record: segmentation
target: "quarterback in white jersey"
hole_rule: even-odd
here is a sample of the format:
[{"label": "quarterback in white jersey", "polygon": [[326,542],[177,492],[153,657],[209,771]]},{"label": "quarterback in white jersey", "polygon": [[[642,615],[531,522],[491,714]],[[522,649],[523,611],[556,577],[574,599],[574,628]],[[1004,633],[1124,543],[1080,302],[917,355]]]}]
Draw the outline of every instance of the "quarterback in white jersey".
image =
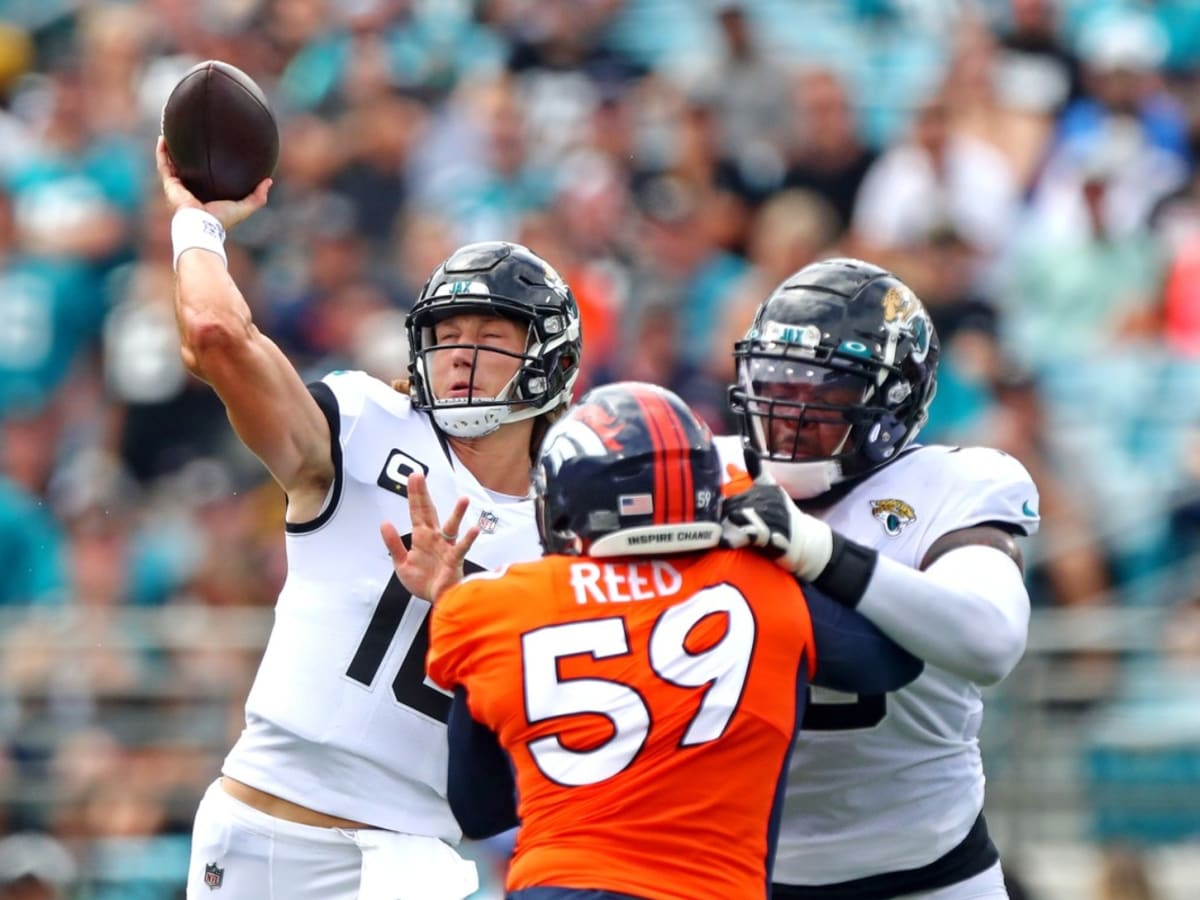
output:
[{"label": "quarterback in white jersey", "polygon": [[892,274],[859,260],[835,259],[809,265],[789,278],[762,304],[749,333],[734,349],[739,374],[730,399],[740,417],[741,437],[717,440],[732,479],[724,515],[728,542],[760,546],[800,578],[863,614],[900,645],[927,663],[922,675],[897,692],[874,696],[840,695],[813,689],[789,772],[773,876],[773,897],[788,900],[916,897],[940,900],[1007,897],[998,856],[983,819],[984,775],[978,739],[983,710],[980,688],[1003,679],[1024,654],[1030,607],[1014,536],[1033,534],[1038,524],[1036,488],[1020,462],[996,450],[913,444],[935,390],[938,342],[928,315],[915,295]]},{"label": "quarterback in white jersey", "polygon": [[[341,372],[307,387],[278,347],[254,327],[245,300],[225,270],[221,239],[228,228],[265,204],[269,181],[244,201],[201,204],[180,183],[160,141],[157,160],[168,200],[176,210],[172,228],[177,276],[176,307],[186,365],[217,391],[240,438],[260,458],[287,494],[287,579],[279,597],[273,630],[247,703],[245,729],[196,813],[186,896],[207,897],[218,887],[226,900],[454,900],[477,888],[475,868],[453,850],[462,835],[446,801],[448,696],[425,679],[430,583],[402,581],[404,547],[393,548],[395,567],[379,528],[386,521],[400,543],[418,528],[437,528],[469,572],[540,557],[530,480],[532,455],[548,421],[568,403],[581,350],[578,307],[568,287],[548,264],[523,246],[495,241],[461,247],[435,270],[409,313],[410,381],[390,386],[359,372]],[[454,513],[439,526],[435,509],[454,507]]]}]

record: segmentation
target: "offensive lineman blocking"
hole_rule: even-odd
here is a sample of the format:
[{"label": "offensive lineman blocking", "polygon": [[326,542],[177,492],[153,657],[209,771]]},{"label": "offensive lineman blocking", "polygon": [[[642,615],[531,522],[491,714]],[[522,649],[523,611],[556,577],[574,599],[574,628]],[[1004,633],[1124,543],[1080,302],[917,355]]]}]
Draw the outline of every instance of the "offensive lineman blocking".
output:
[{"label": "offensive lineman blocking", "polygon": [[761,305],[748,335],[734,347],[739,381],[730,389],[743,440],[718,440],[727,463],[740,467],[744,447],[758,456],[779,485],[757,484],[726,502],[727,538],[765,548],[785,568],[861,614],[927,664],[919,679],[895,692],[835,696],[812,693],[787,782],[773,895],[778,900],[996,900],[1007,897],[997,851],[983,817],[984,779],[978,739],[983,710],[980,688],[1004,679],[1024,652],[1030,609],[1016,537],[1037,531],[1038,491],[1020,462],[996,450],[913,444],[935,390],[939,343],[925,309],[910,289],[892,274],[860,260],[833,259],[808,265],[789,278]]}]

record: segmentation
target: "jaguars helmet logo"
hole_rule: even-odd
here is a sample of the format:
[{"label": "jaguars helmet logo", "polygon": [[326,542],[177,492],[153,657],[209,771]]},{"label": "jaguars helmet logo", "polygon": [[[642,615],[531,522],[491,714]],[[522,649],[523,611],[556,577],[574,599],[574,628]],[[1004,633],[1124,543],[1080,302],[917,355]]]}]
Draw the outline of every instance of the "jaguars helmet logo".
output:
[{"label": "jaguars helmet logo", "polygon": [[542,261],[546,283],[559,297],[565,300],[568,296],[569,290],[565,281],[557,271],[548,263]]},{"label": "jaguars helmet logo", "polygon": [[911,290],[904,286],[897,285],[889,288],[882,301],[885,326],[896,335],[903,333],[911,336],[912,346],[911,353],[913,360],[919,363],[927,356],[931,343],[932,323],[922,304]]},{"label": "jaguars helmet logo", "polygon": [[906,502],[896,499],[870,500],[872,514],[882,525],[886,534],[892,537],[899,535],[902,530],[916,520],[916,514],[912,507]]},{"label": "jaguars helmet logo", "polygon": [[889,322],[908,322],[917,312],[919,303],[912,291],[905,287],[899,286],[893,286],[888,289],[883,299],[884,321]]}]

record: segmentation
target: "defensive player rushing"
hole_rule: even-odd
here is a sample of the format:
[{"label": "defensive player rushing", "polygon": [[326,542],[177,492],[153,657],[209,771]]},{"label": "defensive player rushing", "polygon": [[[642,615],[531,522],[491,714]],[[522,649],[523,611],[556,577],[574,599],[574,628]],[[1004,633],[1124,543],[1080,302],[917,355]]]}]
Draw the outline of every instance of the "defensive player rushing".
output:
[{"label": "defensive player rushing", "polygon": [[[474,524],[462,542],[446,541],[459,557],[476,533],[467,570],[540,556],[530,486],[531,455],[549,419],[563,410],[577,374],[581,345],[578,309],[569,289],[550,266],[524,247],[501,242],[462,247],[434,271],[408,316],[411,389],[397,390],[360,372],[335,373],[308,388],[277,346],[255,327],[245,300],[225,270],[222,232],[264,205],[269,182],[243,201],[199,204],[176,178],[160,141],[157,160],[167,198],[176,210],[173,229],[177,276],[177,312],[186,365],[216,389],[240,438],[256,453],[285,491],[288,574],[275,611],[275,625],[247,703],[245,728],[196,813],[187,897],[211,897],[217,887],[223,900],[376,900],[461,898],[476,890],[475,868],[452,849],[462,835],[446,801],[448,697],[425,680],[429,604],[402,586],[378,532],[384,518],[407,533],[413,525],[438,528],[432,502],[454,511],[444,529],[454,539],[466,513]],[[407,478],[419,472],[423,509],[409,510]]]},{"label": "defensive player rushing", "polygon": [[744,900],[767,897],[783,779],[809,678],[844,689],[878,694],[915,678],[921,665],[857,615],[820,596],[805,597],[794,578],[748,550],[714,549],[720,537],[721,463],[710,434],[678,397],[660,387],[626,382],[593,389],[549,430],[535,469],[537,526],[547,557],[470,577],[441,595],[434,607],[428,667],[431,679],[456,693],[450,721],[449,800],[468,836],[487,836],[521,823],[506,883],[511,900],[603,900],[617,898]]},{"label": "defensive player rushing", "polygon": [[[773,879],[775,899],[916,897],[956,900],[1006,897],[1000,865],[982,814],[984,781],[978,737],[982,715],[981,686],[994,684],[1011,672],[1025,648],[1030,609],[1015,535],[1030,535],[1038,528],[1037,490],[1020,462],[996,450],[913,444],[934,394],[939,348],[929,317],[917,297],[896,276],[859,260],[835,259],[808,265],[783,283],[761,306],[745,339],[734,350],[739,379],[730,391],[745,446],[760,455],[778,486],[759,484],[726,502],[727,536],[735,543],[765,546],[781,565],[862,615],[927,664],[920,678],[897,692],[858,692],[856,697],[812,692],[803,724],[805,735],[792,757]],[[720,439],[722,456],[735,465],[744,455],[740,441]]]}]

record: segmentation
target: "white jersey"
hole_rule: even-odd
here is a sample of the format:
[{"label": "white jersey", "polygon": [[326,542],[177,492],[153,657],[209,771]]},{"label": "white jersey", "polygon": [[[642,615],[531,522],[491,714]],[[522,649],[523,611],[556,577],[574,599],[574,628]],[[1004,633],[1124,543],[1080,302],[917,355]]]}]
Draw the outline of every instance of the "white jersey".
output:
[{"label": "white jersey", "polygon": [[429,602],[410,595],[398,581],[378,527],[391,521],[403,536],[411,531],[406,477],[423,470],[436,508],[445,515],[461,495],[471,500],[463,525],[479,524],[481,531],[465,565],[468,572],[541,557],[531,497],[509,498],[485,490],[440,440],[427,414],[413,410],[407,397],[361,372],[339,372],[311,388],[330,423],[336,479],[324,511],[307,526],[287,525],[288,574],[276,606],[274,627],[247,702],[245,730],[225,760],[223,773],[255,787],[311,809],[386,829],[458,841],[462,834],[446,802],[448,696],[425,678]]},{"label": "white jersey", "polygon": [[[789,768],[773,881],[786,884],[821,885],[921,867],[935,861],[962,842],[983,808],[984,778],[978,738],[982,717],[981,688],[964,678],[927,664],[918,679],[896,692],[880,696],[849,695],[814,687]],[[808,510],[846,537],[916,569],[934,541],[948,532],[986,522],[1007,522],[1029,535],[1038,528],[1036,488],[1024,467],[1013,457],[992,449],[918,445],[854,487],[828,508]],[[722,437],[717,440],[724,464],[744,468],[740,438]]]}]

